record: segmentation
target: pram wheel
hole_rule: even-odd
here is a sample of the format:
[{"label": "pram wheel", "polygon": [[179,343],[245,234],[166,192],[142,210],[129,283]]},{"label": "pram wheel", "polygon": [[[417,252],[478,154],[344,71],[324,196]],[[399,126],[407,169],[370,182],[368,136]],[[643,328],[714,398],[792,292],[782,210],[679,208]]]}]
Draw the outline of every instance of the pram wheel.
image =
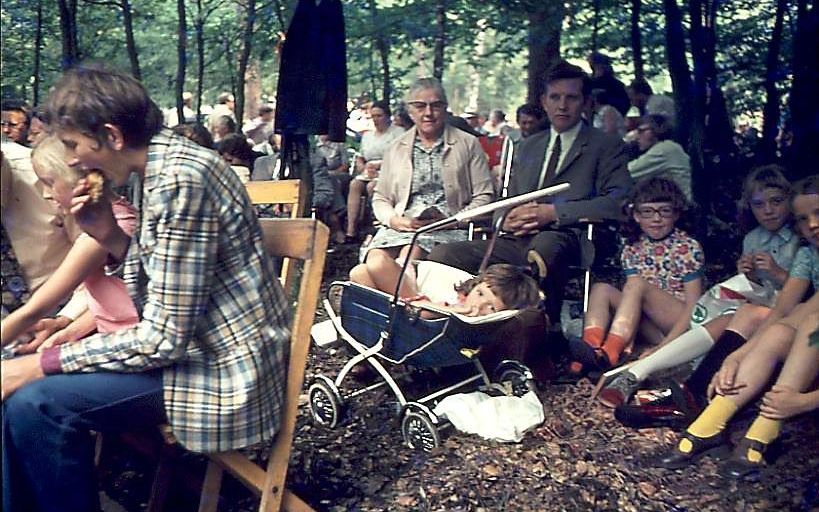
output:
[{"label": "pram wheel", "polygon": [[531,390],[535,390],[534,378],[533,374],[529,368],[518,361],[512,360],[503,360],[497,367],[493,373],[493,381],[503,384],[508,382],[512,388],[512,393],[516,396],[522,396]]},{"label": "pram wheel", "polygon": [[342,410],[342,401],[339,393],[333,381],[327,377],[322,375],[317,375],[312,381],[308,389],[308,394],[311,413],[314,421],[329,428],[335,428],[338,424],[341,418]]},{"label": "pram wheel", "polygon": [[421,450],[425,452],[429,452],[440,445],[440,438],[436,424],[433,419],[434,415],[422,406],[414,407],[411,402],[405,410],[402,420],[402,433],[405,443],[409,448]]}]

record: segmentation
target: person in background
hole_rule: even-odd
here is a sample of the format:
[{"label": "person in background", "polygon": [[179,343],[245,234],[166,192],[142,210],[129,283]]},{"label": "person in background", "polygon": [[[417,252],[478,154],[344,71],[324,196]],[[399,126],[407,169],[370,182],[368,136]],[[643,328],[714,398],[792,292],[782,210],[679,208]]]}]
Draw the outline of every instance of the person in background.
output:
[{"label": "person in background", "polygon": [[12,99],[4,99],[2,102],[2,133],[8,140],[24,146],[28,144],[27,136],[28,124],[28,108],[24,101]]},{"label": "person in background", "polygon": [[242,135],[235,133],[230,133],[223,138],[217,145],[217,149],[220,155],[231,167],[237,174],[242,182],[245,183],[250,180],[251,171],[254,167],[255,160],[262,155],[253,151],[246,138]]},{"label": "person in background", "polygon": [[216,132],[216,123],[221,122],[221,117],[226,116],[230,118],[234,124],[234,128],[229,131],[231,132],[235,131],[235,127],[236,117],[234,112],[235,104],[235,99],[232,93],[227,92],[223,92],[218,95],[216,104],[209,115],[209,128],[217,143],[220,138]]},{"label": "person in background", "polygon": [[211,131],[214,143],[218,143],[227,136],[236,132],[236,124],[232,117],[223,114],[213,121]]},{"label": "person in background", "polygon": [[623,83],[614,76],[611,58],[606,55],[599,52],[592,52],[588,58],[589,65],[592,70],[591,86],[591,90],[601,89],[602,93],[597,99],[600,105],[611,105],[617,109],[621,115],[625,116],[630,106],[630,100]]},{"label": "person in background", "polygon": [[406,130],[413,126],[413,122],[411,117],[407,111],[406,105],[402,102],[399,102],[393,112],[392,121],[393,125],[397,126]]},{"label": "person in background", "polygon": [[503,134],[504,128],[508,126],[506,119],[506,115],[501,109],[495,109],[490,112],[489,119],[483,126],[483,131],[489,136],[497,136]]},{"label": "person in background", "polygon": [[477,112],[469,111],[464,111],[461,115],[462,118],[465,119],[470,128],[475,132],[485,136],[486,133],[482,126],[482,120],[480,116]]},{"label": "person in background", "polygon": [[518,140],[524,139],[537,132],[544,130],[548,127],[548,119],[545,112],[541,106],[533,103],[527,103],[518,107],[516,111],[516,121],[519,127],[520,132],[520,136]]},{"label": "person in background", "polygon": [[383,156],[387,149],[394,141],[404,133],[404,129],[391,124],[391,111],[387,102],[381,101],[375,101],[370,105],[369,112],[375,130],[365,132],[361,139],[360,158],[357,162],[357,174],[350,184],[347,202],[347,223],[345,235],[348,242],[353,243],[359,241],[358,230],[358,224],[363,213],[361,197],[371,197],[378,178]]},{"label": "person in background", "polygon": [[216,149],[211,135],[205,126],[200,123],[185,123],[177,125],[172,128],[173,132],[189,139],[201,146],[210,149]]},{"label": "person in background", "polygon": [[[625,120],[624,118],[617,109],[610,105],[603,105],[598,111],[595,117],[595,126],[602,130],[604,133],[621,138],[623,138],[625,134]],[[599,120],[599,127],[597,125]]]},{"label": "person in background", "polygon": [[653,94],[653,89],[646,79],[635,78],[629,85],[626,90],[631,105],[637,109],[640,117],[644,116],[647,112],[646,107],[649,99]]},{"label": "person in background", "polygon": [[270,136],[274,133],[274,118],[275,110],[271,104],[262,104],[258,110],[258,116],[245,125],[242,129],[247,138],[252,140],[254,146],[262,143],[268,140]]},{"label": "person in background", "polygon": [[178,115],[178,111],[175,105],[169,108],[165,112],[165,126],[172,128],[180,124],[196,122],[196,112],[192,109],[193,95],[190,91],[186,91],[182,93],[183,109],[183,120],[180,121]]},{"label": "person in background", "polygon": [[44,115],[40,108],[35,107],[29,114],[28,129],[27,139],[29,146],[33,146],[42,138],[46,135],[47,129],[47,124],[43,117]]},{"label": "person in background", "polygon": [[681,146],[671,139],[673,132],[673,125],[667,117],[660,115],[647,115],[638,126],[638,144],[641,155],[628,163],[628,170],[632,177],[636,181],[655,176],[662,176],[674,180],[681,188],[690,201],[692,197],[690,159]]}]

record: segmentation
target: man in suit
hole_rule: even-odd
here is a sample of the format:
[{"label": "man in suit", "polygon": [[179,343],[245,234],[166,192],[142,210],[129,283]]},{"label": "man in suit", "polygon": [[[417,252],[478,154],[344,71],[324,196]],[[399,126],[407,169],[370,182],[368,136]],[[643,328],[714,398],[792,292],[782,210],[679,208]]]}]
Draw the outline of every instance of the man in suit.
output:
[{"label": "man in suit", "polygon": [[[552,128],[532,135],[521,142],[513,166],[510,184],[510,197],[565,182],[571,184],[568,190],[533,203],[519,206],[511,210],[505,219],[502,236],[498,237],[489,263],[536,264],[541,276],[541,286],[546,295],[546,311],[554,326],[558,321],[564,286],[568,278],[566,268],[581,261],[578,223],[582,219],[614,220],[619,218],[621,205],[633,184],[626,167],[627,158],[622,141],[586,125],[580,117],[590,101],[590,78],[578,67],[561,60],[547,73],[541,103],[549,118]],[[429,259],[451,265],[473,273],[477,272],[489,241],[470,241],[437,246],[429,255]]]}]

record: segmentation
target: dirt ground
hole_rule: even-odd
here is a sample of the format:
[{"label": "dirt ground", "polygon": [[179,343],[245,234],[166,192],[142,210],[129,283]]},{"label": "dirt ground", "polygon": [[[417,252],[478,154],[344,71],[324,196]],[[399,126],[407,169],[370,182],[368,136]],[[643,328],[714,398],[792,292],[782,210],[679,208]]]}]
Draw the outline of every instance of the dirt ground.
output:
[{"label": "dirt ground", "polygon": [[[777,457],[756,482],[737,481],[719,476],[720,463],[709,458],[677,472],[650,467],[650,457],[672,447],[677,435],[668,429],[630,430],[615,422],[609,410],[589,399],[593,385],[585,379],[576,384],[550,384],[537,391],[545,407],[546,421],[517,444],[500,444],[447,429],[443,434],[442,446],[431,453],[414,452],[403,445],[394,399],[383,390],[359,397],[350,404],[345,422],[333,431],[313,424],[307,407],[303,407],[298,423],[287,485],[319,511],[564,511],[796,511],[819,510],[819,413],[788,421],[776,450]],[[153,473],[152,457],[138,454],[118,440],[107,440],[100,473],[103,491],[127,511],[144,510]],[[168,511],[196,510],[196,487],[205,467],[200,457],[186,454],[172,490]],[[312,350],[307,376],[323,373],[333,377],[346,360],[343,351]],[[254,498],[237,483],[227,480],[219,510],[254,511]],[[325,277],[327,282],[342,275],[355,259],[354,249],[348,248],[329,255]],[[732,423],[734,438],[743,433],[753,415],[747,414]]]}]

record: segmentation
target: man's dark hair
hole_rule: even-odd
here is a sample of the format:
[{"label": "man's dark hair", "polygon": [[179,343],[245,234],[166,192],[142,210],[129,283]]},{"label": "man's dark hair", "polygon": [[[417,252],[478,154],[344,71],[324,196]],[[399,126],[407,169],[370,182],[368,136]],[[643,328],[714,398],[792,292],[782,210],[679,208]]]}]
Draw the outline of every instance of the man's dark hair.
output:
[{"label": "man's dark hair", "polygon": [[585,99],[591,95],[591,80],[588,74],[581,68],[571,64],[565,60],[560,60],[549,69],[544,78],[542,92],[544,95],[548,89],[548,85],[558,80],[575,79],[580,79],[582,82],[582,93]]},{"label": "man's dark hair", "polygon": [[48,122],[58,129],[62,128],[73,129],[102,143],[107,139],[106,123],[113,125],[121,129],[126,147],[135,148],[147,146],[151,138],[161,130],[163,118],[160,109],[150,98],[141,83],[128,74],[94,67],[77,67],[64,73],[55,85],[46,102]]},{"label": "man's dark hair", "polygon": [[200,123],[184,123],[175,126],[171,129],[175,133],[181,135],[195,142],[201,146],[210,149],[214,149],[214,144],[212,136],[209,130],[205,126]]},{"label": "man's dark hair", "polygon": [[383,100],[379,100],[371,102],[370,108],[377,108],[381,109],[388,118],[392,116],[392,113],[390,108],[389,103]]},{"label": "man's dark hair", "polygon": [[673,135],[673,131],[674,127],[671,121],[667,116],[659,114],[651,114],[643,117],[643,122],[649,125],[656,138],[660,141],[671,139]]},{"label": "man's dark hair", "polygon": [[236,133],[232,133],[225,136],[217,145],[217,149],[220,155],[227,154],[238,158],[247,164],[252,169],[254,161],[262,154],[253,151],[245,136]]},{"label": "man's dark hair", "polygon": [[546,113],[541,106],[533,103],[527,103],[518,107],[516,113],[516,118],[519,119],[522,114],[529,115],[541,120],[546,117]]},{"label": "man's dark hair", "polygon": [[19,99],[13,98],[7,98],[2,100],[1,109],[3,111],[18,111],[28,116],[30,109],[28,105],[25,101]]},{"label": "man's dark hair", "polygon": [[648,81],[643,78],[635,78],[628,87],[636,93],[645,94],[643,95],[649,96],[653,95],[653,90],[651,86]]}]

